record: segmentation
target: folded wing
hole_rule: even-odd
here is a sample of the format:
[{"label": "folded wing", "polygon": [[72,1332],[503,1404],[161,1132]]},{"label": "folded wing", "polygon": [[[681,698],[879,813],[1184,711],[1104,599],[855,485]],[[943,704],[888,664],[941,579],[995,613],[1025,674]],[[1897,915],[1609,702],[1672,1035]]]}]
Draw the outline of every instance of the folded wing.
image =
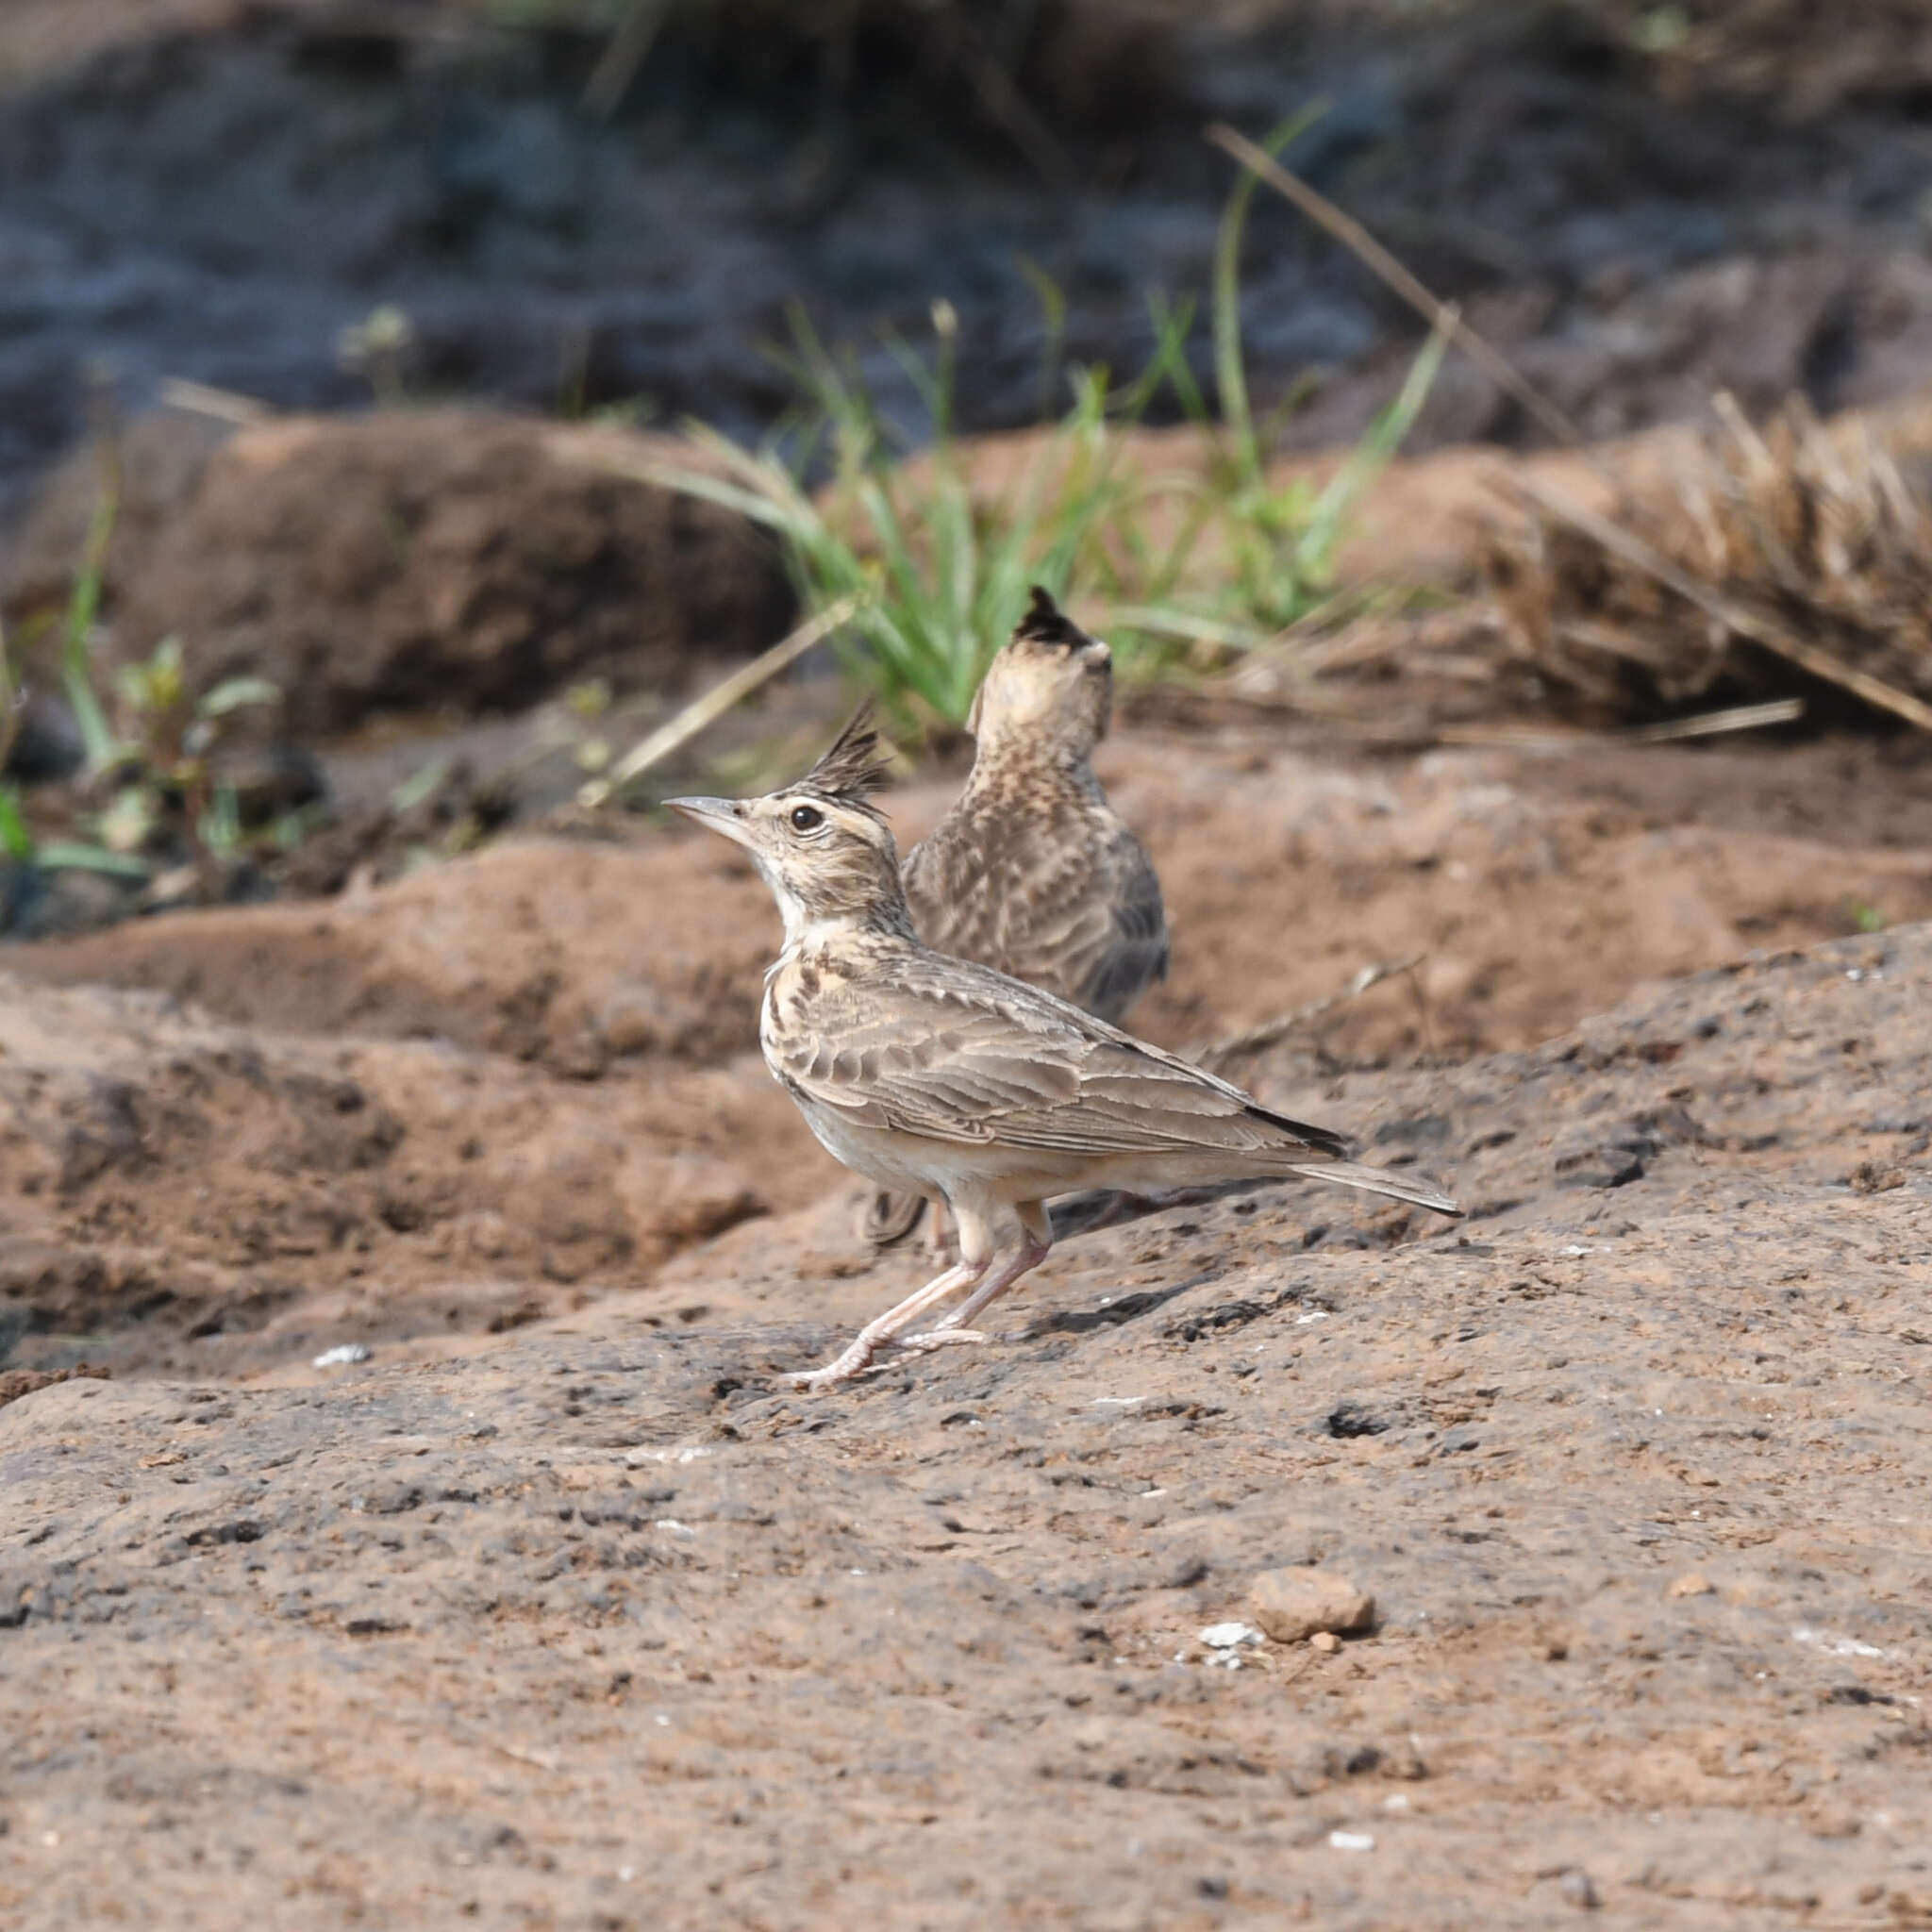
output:
[{"label": "folded wing", "polygon": [[1076,1155],[1213,1152],[1276,1158],[1284,1168],[1345,1160],[1348,1143],[1327,1130],[1274,1114],[1224,1081],[1093,1019],[1064,1001],[995,973],[927,953],[908,955],[857,989],[848,984],[827,987],[814,1005],[808,1034],[780,1050],[775,1070],[808,1096],[862,1124],[965,1145],[996,1139],[1009,1146]]}]

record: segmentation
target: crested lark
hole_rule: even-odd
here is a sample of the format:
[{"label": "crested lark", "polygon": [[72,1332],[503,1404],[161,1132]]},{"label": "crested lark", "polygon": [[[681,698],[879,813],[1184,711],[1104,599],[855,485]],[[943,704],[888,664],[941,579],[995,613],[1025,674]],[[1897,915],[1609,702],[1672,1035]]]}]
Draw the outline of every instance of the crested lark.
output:
[{"label": "crested lark", "polygon": [[[1341,1136],[1275,1115],[1237,1088],[1044,991],[986,967],[936,953],[918,938],[904,894],[892,836],[868,796],[881,781],[874,734],[863,708],[803,780],[760,798],[670,800],[677,809],[745,847],[780,906],[785,946],[766,975],[759,1033],[766,1061],[828,1152],[878,1185],[944,1198],[959,1227],[959,1261],[864,1327],[844,1353],[799,1384],[820,1390],[861,1375],[884,1347],[916,1351],[986,1340],[967,1324],[1049,1252],[1048,1197],[1084,1187],[1156,1188],[1297,1174],[1346,1183],[1449,1214],[1460,1212],[1450,1199],[1419,1182],[1348,1161]],[[1019,1246],[995,1268],[997,1240],[1018,1222]],[[962,1291],[966,1299],[923,1332],[907,1333]]]},{"label": "crested lark", "polygon": [[[1112,719],[1113,678],[1110,650],[1063,616],[1044,589],[1033,588],[1029,609],[987,671],[966,724],[975,741],[974,762],[961,795],[941,824],[907,855],[901,871],[905,893],[918,934],[936,951],[989,966],[1051,992],[1117,1024],[1149,986],[1169,971],[1169,941],[1158,874],[1138,838],[1111,806],[1091,766],[1092,755]],[[878,1245],[900,1239],[918,1223],[921,1198],[887,1191],[874,1196],[864,1220],[864,1234]]]}]

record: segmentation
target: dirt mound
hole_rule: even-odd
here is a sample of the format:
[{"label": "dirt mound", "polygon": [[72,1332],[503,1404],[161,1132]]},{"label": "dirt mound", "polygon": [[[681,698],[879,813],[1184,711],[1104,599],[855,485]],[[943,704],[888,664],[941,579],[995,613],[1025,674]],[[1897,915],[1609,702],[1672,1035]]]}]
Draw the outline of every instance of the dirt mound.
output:
[{"label": "dirt mound", "polygon": [[[0,1907],[25,1932],[140,1907],[157,1926],[548,1921],[629,1927],[778,1923],[1542,1926],[1596,1903],[1617,1923],[1914,1924],[1929,1915],[1921,1683],[1928,1549],[1900,1503],[1932,1477],[1918,1413],[1925,1226],[1932,937],[1924,928],[1717,973],[1583,1027],[1571,1041],[1441,1074],[1350,1077],[1329,1101],[1451,1177],[1475,1210],[1468,1227],[1418,1241],[1400,1215],[1309,1190],[1174,1213],[1062,1249],[989,1350],[925,1359],[829,1401],[776,1393],[771,1370],[819,1357],[882,1285],[800,1278],[801,1222],[772,1283],[739,1274],[728,1304],[678,1327],[653,1307],[607,1303],[435,1369],[371,1364],[319,1389],[63,1382],[0,1409],[0,1726],[10,1742]],[[1336,1651],[1218,1641],[1261,1570],[1311,1564],[1372,1591],[1377,1625]]]},{"label": "dirt mound", "polygon": [[31,1367],[76,1360],[232,1372],[297,1360],[337,1341],[475,1334],[629,1284],[679,1247],[745,1218],[812,1199],[826,1173],[772,1158],[793,1143],[795,1123],[759,1064],[686,1071],[593,1088],[441,1044],[291,1040],[217,1024],[155,994],[33,991],[8,982],[0,1025],[0,1340]]},{"label": "dirt mound", "polygon": [[[1815,745],[1764,755],[1608,746],[1561,757],[1461,750],[1356,766],[1282,749],[1269,732],[1227,730],[1217,738],[1118,732],[1102,752],[1101,774],[1157,859],[1175,935],[1173,976],[1132,1019],[1148,1036],[1182,1048],[1246,1028],[1343,987],[1363,965],[1424,957],[1417,971],[1340,1008],[1302,1037],[1348,1060],[1488,1051],[1532,1044],[1636,987],[1772,945],[1932,915],[1932,769],[1907,746]],[[747,865],[719,841],[652,832],[634,846],[514,842],[341,902],[187,914],[0,955],[22,978],[159,989],[243,1024],[311,1036],[441,1037],[582,1078],[659,1063],[720,1064],[753,1049],[759,980],[776,947],[776,916]],[[895,791],[887,804],[907,844],[944,810],[954,780]]]},{"label": "dirt mound", "polygon": [[724,848],[659,838],[631,848],[564,841],[509,842],[375,891],[353,892],[325,903],[213,910],[7,954],[9,969],[54,984],[101,983],[158,989],[239,1024],[302,1035],[438,1039],[591,1079],[627,1056],[711,1064],[755,1049],[757,989],[776,945],[776,921],[764,890]]},{"label": "dirt mound", "polygon": [[[777,550],[740,518],[692,498],[604,474],[575,458],[598,433],[472,410],[434,409],[336,419],[277,418],[221,435],[192,416],[164,415],[135,425],[127,449],[129,514],[109,555],[108,588],[113,651],[124,659],[145,658],[163,636],[178,635],[196,688],[240,674],[267,677],[283,691],[286,728],[303,740],[349,727],[375,709],[428,708],[468,713],[529,705],[573,677],[606,675],[621,689],[686,687],[697,666],[754,654],[782,635],[794,607]],[[98,458],[83,451],[55,475],[8,557],[8,602],[18,610],[63,597],[98,483]],[[626,447],[649,455],[651,440],[625,437]]]}]

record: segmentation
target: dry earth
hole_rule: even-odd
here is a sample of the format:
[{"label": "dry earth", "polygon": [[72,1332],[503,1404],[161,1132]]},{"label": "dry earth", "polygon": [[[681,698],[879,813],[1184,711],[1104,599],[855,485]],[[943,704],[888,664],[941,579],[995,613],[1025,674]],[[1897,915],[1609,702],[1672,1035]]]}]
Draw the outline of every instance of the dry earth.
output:
[{"label": "dry earth", "polygon": [[[1924,1382],[1932,1336],[1932,762],[1905,739],[1368,758],[1272,730],[1134,731],[1107,747],[1105,776],[1161,865],[1177,934],[1174,974],[1136,1024],[1186,1048],[1337,993],[1364,964],[1416,962],[1243,1063],[1261,1093],[1449,1182],[1472,1210],[1460,1227],[1334,1191],[1262,1191],[1073,1235],[1011,1305],[1003,1337],[810,1402],[778,1386],[920,1277],[921,1257],[858,1246],[855,1198],[763,1074],[751,1028],[776,921],[737,856],[698,837],[524,841],[337,899],[193,913],[0,955],[0,1926],[311,1927],[1135,1926],[1932,1926],[1932,1559]],[[1920,385],[1932,309],[1909,9],[1815,59],[1793,6],[1755,8],[1754,92],[1696,68],[1716,14],[1693,6],[1678,85],[1522,8],[1462,39],[1352,25],[1202,55],[1145,165],[1048,207],[1025,174],[941,138],[912,175],[751,100],[737,78],[655,61],[625,129],[586,132],[570,73],[473,66],[351,7],[28,0],[0,26],[0,70],[39,78],[0,118],[20,324],[1,369],[0,498],[80,426],[76,357],[111,355],[130,403],[182,374],[300,408],[360,396],[330,338],[392,293],[419,325],[417,382],[542,402],[635,397],[756,427],[783,399],[750,348],[801,291],[833,337],[923,325],[927,293],[951,289],[985,361],[968,386],[976,423],[1037,414],[1040,325],[1008,257],[1029,248],[1070,291],[1070,353],[1136,366],[1149,285],[1196,287],[1228,175],[1198,124],[1337,92],[1313,174],[1450,294],[1595,433],[1684,418],[1722,383],[1760,409],[1797,387],[1824,408]],[[341,798],[360,808],[415,769],[426,695],[504,753],[518,708],[595,672],[659,697],[784,627],[784,583],[718,522],[567,465],[577,432],[435,412],[213,428],[134,421],[107,608],[126,653],[182,629],[199,673],[271,671],[303,732],[377,717],[372,743],[326,749]],[[1352,437],[1407,361],[1405,332],[1349,264],[1264,205],[1248,252],[1251,347],[1263,390],[1313,364],[1335,375],[1294,431],[1311,448]],[[1433,455],[1385,478],[1350,571],[1457,575],[1489,454],[1446,445],[1524,427],[1484,380],[1449,369],[1421,430]],[[1339,1572],[1375,1594],[1375,1626],[1340,1648],[1203,1645],[1280,1566]],[[85,455],[55,478],[0,569],[16,622],[60,594],[95,488]],[[943,806],[940,780],[891,801],[908,837]],[[1155,431],[1136,460],[1198,463],[1198,439]],[[783,695],[760,724],[816,717],[818,686]],[[1616,454],[1667,466],[1682,429]]]},{"label": "dry earth", "polygon": [[[655,833],[634,846],[532,841],[335,901],[188,913],[0,954],[19,983],[0,1016],[0,1309],[25,1324],[20,1362],[224,1374],[278,1368],[338,1341],[441,1346],[449,1339],[648,1291],[654,1265],[726,1226],[851,1191],[765,1074],[753,1038],[759,978],[775,946],[776,917],[746,864],[721,841]],[[1301,1030],[1306,1085],[1287,1097],[1313,1110],[1336,1067],[1526,1048],[1641,988],[1759,949],[1932,916],[1932,766],[1868,743],[1819,744],[1776,756],[1616,747],[1558,758],[1463,751],[1371,764],[1317,759],[1231,731],[1217,741],[1125,733],[1107,747],[1104,772],[1160,865],[1176,935],[1174,975],[1135,1015],[1149,1036],[1186,1049],[1342,990],[1365,963],[1422,962]],[[892,801],[908,839],[942,808],[948,787],[928,783]]]},{"label": "dry earth", "polygon": [[[1922,927],[1709,972],[1541,1048],[1424,1072],[1312,1076],[1286,1059],[1262,1078],[1452,1179],[1473,1211],[1460,1232],[1340,1194],[1266,1195],[1168,1214],[1067,1244],[992,1349],[924,1361],[829,1401],[778,1393],[774,1372],[819,1356],[889,1285],[857,1274],[827,1287],[816,1258],[845,1243],[841,1201],[736,1231],[628,1294],[466,1357],[355,1368],[324,1387],[65,1381],[0,1411],[3,1907],[12,1924],[636,1925],[1531,1926],[1590,1908],[1627,1925],[1893,1925],[1932,1924],[1925,1374],[1932,933]],[[1375,1592],[1378,1625],[1332,1655],[1267,1645],[1216,1669],[1197,1633],[1241,1612],[1257,1570],[1318,1562]],[[171,1053],[153,1004],[95,996]]]},{"label": "dry earth", "polygon": [[[1108,774],[1163,866],[1181,943],[1146,1028],[1186,1043],[1334,991],[1364,961],[1428,951],[1416,974],[1335,1008],[1247,1068],[1260,1092],[1448,1180],[1472,1210],[1460,1229],[1336,1191],[1277,1190],[1072,1238],[1010,1308],[1010,1335],[811,1402],[776,1386],[919,1276],[918,1255],[857,1250],[851,1184],[824,1162],[746,1048],[774,916],[729,850],[696,839],[518,845],[338,902],[180,915],[68,945],[11,949],[0,1020],[0,1323],[14,1349],[0,1421],[0,1923],[22,1926],[637,1925],[1536,1926],[1588,1909],[1630,1925],[1932,1924],[1924,1364],[1932,1245],[1932,927],[1783,949],[1857,922],[1932,917],[1932,801],[1924,762],[1871,744],[1325,762],[1254,741],[1122,736]],[[1198,1632],[1242,1612],[1257,1571],[1316,1562],[1373,1591],[1380,1622],[1335,1654],[1264,1644],[1215,1668]],[[892,802],[909,834],[943,802],[929,785]],[[309,1366],[344,1341],[374,1348],[366,1365]],[[42,1382],[84,1361],[116,1377]]]}]

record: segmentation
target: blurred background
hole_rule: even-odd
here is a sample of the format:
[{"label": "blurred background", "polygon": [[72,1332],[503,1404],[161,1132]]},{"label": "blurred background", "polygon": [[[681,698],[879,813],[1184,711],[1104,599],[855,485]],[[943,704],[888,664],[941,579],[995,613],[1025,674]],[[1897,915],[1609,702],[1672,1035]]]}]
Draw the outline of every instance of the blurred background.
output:
[{"label": "blurred background", "polygon": [[[1932,687],[1920,628],[1919,388],[1932,360],[1932,27],[1915,4],[1228,0],[11,0],[0,24],[0,598],[7,624],[6,924],[29,936],[175,902],[321,890],[465,849],[509,824],[638,805],[706,759],[742,781],[797,753],[856,682],[876,689],[908,752],[954,747],[976,675],[1038,577],[1109,633],[1142,719],[1241,715],[1411,746],[1514,730],[1923,731]],[[751,672],[749,706],[680,709],[814,618],[831,641]],[[1279,156],[1304,199],[1254,180],[1226,131]],[[1611,545],[1571,513],[1609,513],[1643,548]]]}]

